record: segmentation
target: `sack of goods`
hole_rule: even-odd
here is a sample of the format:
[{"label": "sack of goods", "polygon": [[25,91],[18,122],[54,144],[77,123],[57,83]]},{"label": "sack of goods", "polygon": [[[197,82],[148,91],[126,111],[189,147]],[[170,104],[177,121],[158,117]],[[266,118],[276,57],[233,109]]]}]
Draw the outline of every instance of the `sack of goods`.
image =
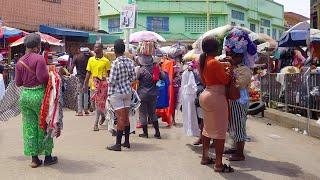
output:
[{"label": "sack of goods", "polygon": [[156,46],[155,42],[151,42],[145,41],[144,42],[140,42],[139,44],[138,51],[137,49],[138,54],[143,55],[150,56],[155,54]]}]

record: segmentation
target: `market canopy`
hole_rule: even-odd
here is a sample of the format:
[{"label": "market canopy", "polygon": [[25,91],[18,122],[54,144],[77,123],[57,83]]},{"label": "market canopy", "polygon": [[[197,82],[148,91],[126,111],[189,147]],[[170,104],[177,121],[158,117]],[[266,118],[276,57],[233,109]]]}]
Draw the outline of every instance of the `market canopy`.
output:
[{"label": "market canopy", "polygon": [[24,35],[28,33],[18,29],[5,26],[1,26],[3,27],[0,27],[0,39],[5,40],[7,42],[13,42],[20,38]]},{"label": "market canopy", "polygon": [[281,47],[294,47],[303,46],[307,46],[307,41],[310,36],[310,25],[309,23],[305,21],[306,22],[301,22],[297,24],[291,28],[286,32],[284,34],[280,39],[278,42],[278,46]]},{"label": "market canopy", "polygon": [[120,36],[118,35],[113,35],[105,33],[93,32],[89,32],[89,36],[88,41],[89,44],[94,44],[99,40],[97,39],[101,38],[101,43],[104,44],[114,44],[115,40],[120,39]]},{"label": "market canopy", "polygon": [[82,37],[89,38],[89,32],[82,31],[74,29],[65,28],[59,27],[53,27],[45,25],[40,25],[39,27],[39,31],[42,33],[54,35],[61,36],[79,37]]},{"label": "market canopy", "polygon": [[[35,32],[40,35],[41,39],[41,42],[48,43],[51,45],[58,46],[63,46],[63,42],[62,44],[61,40],[55,38],[49,35],[38,32]],[[21,38],[11,44],[10,47],[12,47],[20,45],[24,43],[24,37]]]}]

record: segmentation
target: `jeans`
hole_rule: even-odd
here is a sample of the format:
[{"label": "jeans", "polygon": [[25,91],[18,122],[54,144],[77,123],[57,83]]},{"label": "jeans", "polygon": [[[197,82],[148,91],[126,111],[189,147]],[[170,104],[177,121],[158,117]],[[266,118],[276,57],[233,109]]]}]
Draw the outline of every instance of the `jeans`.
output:
[{"label": "jeans", "polygon": [[153,121],[158,121],[158,119],[156,113],[156,109],[157,97],[155,96],[150,96],[149,99],[145,100],[142,100],[139,109],[139,119],[141,124],[144,125],[148,125],[148,118],[149,118]]},{"label": "jeans", "polygon": [[82,109],[87,110],[88,110],[88,93],[86,92],[82,92],[82,90],[84,83],[84,79],[77,78],[77,85],[78,97],[77,95],[78,99],[78,113],[82,112],[84,110]]}]

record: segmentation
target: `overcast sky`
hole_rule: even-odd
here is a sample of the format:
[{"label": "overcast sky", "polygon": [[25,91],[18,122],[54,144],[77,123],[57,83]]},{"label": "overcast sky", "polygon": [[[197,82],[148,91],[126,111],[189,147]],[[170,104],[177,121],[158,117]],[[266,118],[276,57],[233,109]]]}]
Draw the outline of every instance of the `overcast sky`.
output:
[{"label": "overcast sky", "polygon": [[310,17],[310,0],[274,0],[274,1],[284,5],[284,10],[287,11],[294,12],[303,15],[307,17]]}]

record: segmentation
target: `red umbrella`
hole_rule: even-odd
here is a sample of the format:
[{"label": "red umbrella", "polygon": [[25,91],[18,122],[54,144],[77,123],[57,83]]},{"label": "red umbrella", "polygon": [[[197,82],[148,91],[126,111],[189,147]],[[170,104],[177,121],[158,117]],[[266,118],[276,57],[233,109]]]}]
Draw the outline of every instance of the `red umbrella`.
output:
[{"label": "red umbrella", "polygon": [[[35,33],[38,34],[39,34],[41,38],[41,42],[48,43],[51,45],[58,46],[63,46],[63,42],[62,44],[61,40],[55,38],[49,35],[38,32]],[[17,46],[23,44],[24,40],[24,37],[21,38],[11,44],[10,47],[11,47]]]}]

